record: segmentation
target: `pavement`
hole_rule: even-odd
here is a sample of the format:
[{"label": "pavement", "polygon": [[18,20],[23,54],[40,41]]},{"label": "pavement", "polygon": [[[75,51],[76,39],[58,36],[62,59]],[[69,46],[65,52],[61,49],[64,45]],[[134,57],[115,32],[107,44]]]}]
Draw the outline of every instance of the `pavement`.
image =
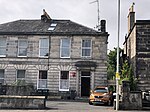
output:
[{"label": "pavement", "polygon": [[[89,105],[87,101],[84,99],[79,100],[79,99],[77,100],[50,100],[52,101],[48,100],[46,103],[47,108],[45,109],[0,109],[0,112],[11,112],[9,111],[14,112],[118,112],[115,110],[114,110],[112,106],[100,105]],[[149,110],[119,110],[117,111],[120,112],[150,112],[150,108]]]}]

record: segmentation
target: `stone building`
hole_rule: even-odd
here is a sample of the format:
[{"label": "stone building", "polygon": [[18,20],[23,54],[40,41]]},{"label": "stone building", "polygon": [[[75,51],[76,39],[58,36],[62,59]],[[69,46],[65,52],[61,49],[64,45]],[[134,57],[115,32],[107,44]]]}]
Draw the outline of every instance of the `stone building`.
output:
[{"label": "stone building", "polygon": [[146,90],[150,90],[150,20],[136,20],[135,22],[135,17],[134,6],[132,6],[129,11],[128,20],[128,33],[125,39],[124,45],[124,49],[125,53],[129,59],[132,65],[132,66],[134,73],[135,78],[137,78],[138,82],[138,88],[136,89],[144,91]]},{"label": "stone building", "polygon": [[85,96],[89,95],[89,91],[98,85],[107,85],[107,41],[109,34],[105,30],[105,20],[101,20],[101,31],[97,31],[92,29],[69,20],[63,20],[51,19],[49,15],[44,11],[43,15],[41,15],[41,19],[37,20],[19,20],[6,23],[0,25],[0,82],[6,84],[11,84],[19,80],[24,80],[28,83],[33,83],[36,89],[47,89],[51,92],[58,93],[56,92],[75,90],[78,96]]}]

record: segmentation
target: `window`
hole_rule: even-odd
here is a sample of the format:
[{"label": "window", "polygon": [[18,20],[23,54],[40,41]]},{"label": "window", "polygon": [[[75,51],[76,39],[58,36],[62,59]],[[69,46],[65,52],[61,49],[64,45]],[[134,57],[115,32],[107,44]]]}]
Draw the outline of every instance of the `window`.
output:
[{"label": "window", "polygon": [[40,57],[48,57],[49,51],[49,39],[45,38],[41,38],[39,43],[40,45],[39,44],[40,49],[39,53]]},{"label": "window", "polygon": [[60,86],[60,91],[69,91],[69,71],[61,71],[60,74],[60,85],[59,88]]},{"label": "window", "polygon": [[39,71],[38,84],[38,89],[46,89],[47,87],[47,71]]},{"label": "window", "polygon": [[0,55],[1,57],[6,56],[6,38],[0,38]]},{"label": "window", "polygon": [[51,23],[49,28],[48,29],[49,31],[53,31],[57,25],[57,23]]},{"label": "window", "polygon": [[70,39],[66,39],[68,38],[64,39],[61,39],[60,52],[60,57],[63,58],[69,58],[70,56]]},{"label": "window", "polygon": [[27,40],[19,39],[18,42],[18,56],[27,56],[27,47],[28,45]]},{"label": "window", "polygon": [[0,83],[3,84],[4,84],[4,70],[0,70]]},{"label": "window", "polygon": [[17,81],[20,80],[25,80],[25,70],[17,70]]},{"label": "window", "polygon": [[91,40],[89,39],[87,40],[82,40],[82,57],[91,57]]}]

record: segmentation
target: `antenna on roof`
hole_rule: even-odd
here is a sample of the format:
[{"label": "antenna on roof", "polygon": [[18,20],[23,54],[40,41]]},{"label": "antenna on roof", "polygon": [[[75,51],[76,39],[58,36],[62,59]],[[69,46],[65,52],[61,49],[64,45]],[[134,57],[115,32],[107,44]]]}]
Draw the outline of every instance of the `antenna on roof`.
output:
[{"label": "antenna on roof", "polygon": [[99,4],[99,0],[94,0],[96,1],[90,2],[90,4],[98,2],[97,3],[97,8],[98,18],[98,22],[96,26],[96,27],[98,30],[99,32],[100,30],[100,15]]}]

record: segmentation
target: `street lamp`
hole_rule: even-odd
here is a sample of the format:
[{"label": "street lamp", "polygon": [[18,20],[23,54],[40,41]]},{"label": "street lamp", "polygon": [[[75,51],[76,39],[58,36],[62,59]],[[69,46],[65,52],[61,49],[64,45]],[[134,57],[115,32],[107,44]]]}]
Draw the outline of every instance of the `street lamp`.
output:
[{"label": "street lamp", "polygon": [[117,49],[117,65],[116,69],[117,67],[116,74],[116,110],[120,109],[119,108],[119,86],[118,82],[120,78],[119,71],[119,44],[120,30],[120,0],[118,0],[118,30],[117,28],[118,36]]}]

